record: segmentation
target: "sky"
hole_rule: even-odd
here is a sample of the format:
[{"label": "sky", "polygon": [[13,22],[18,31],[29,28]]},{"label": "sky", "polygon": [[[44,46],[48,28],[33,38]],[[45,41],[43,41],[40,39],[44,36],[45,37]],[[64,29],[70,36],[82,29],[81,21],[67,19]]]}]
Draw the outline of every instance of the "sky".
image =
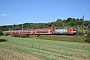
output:
[{"label": "sky", "polygon": [[58,19],[66,19],[70,17],[75,18],[82,18],[83,14],[85,19],[86,20],[90,20],[90,0],[0,0],[0,26],[7,25],[19,24],[26,23],[44,23],[53,22],[57,20]]}]

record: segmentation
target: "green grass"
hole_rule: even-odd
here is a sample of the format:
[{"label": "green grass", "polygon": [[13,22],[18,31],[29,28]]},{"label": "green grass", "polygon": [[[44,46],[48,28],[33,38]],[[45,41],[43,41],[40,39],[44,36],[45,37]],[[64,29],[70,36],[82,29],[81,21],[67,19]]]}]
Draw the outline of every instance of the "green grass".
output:
[{"label": "green grass", "polygon": [[[7,55],[10,59],[18,60],[21,59],[26,60],[20,55],[21,56],[15,55],[15,54],[14,52],[26,54],[23,56],[31,54],[32,55],[41,59],[42,60],[76,60],[74,59],[78,60],[82,59],[83,60],[89,60],[90,58],[90,44],[86,43],[72,42],[60,41],[56,40],[58,41],[52,40],[39,39],[33,38],[20,38],[8,36],[0,36],[0,39],[7,39],[7,42],[0,42],[0,51],[1,49],[0,53],[1,51],[3,56],[4,54],[6,59]],[[63,38],[61,37],[59,38],[63,40]],[[9,51],[13,51],[12,53]],[[71,38],[72,40],[74,39],[72,38]]]},{"label": "green grass", "polygon": [[60,35],[56,36],[39,36],[38,39],[42,39],[49,40],[61,41],[65,41],[74,42],[79,42],[84,43],[85,41],[85,37],[83,36],[63,36]]}]

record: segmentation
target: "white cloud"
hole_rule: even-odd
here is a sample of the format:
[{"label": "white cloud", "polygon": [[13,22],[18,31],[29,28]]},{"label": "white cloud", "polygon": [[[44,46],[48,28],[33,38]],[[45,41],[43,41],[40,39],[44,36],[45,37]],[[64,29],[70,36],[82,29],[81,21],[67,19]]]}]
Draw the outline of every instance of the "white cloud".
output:
[{"label": "white cloud", "polygon": [[0,14],[2,16],[9,16],[6,14]]}]

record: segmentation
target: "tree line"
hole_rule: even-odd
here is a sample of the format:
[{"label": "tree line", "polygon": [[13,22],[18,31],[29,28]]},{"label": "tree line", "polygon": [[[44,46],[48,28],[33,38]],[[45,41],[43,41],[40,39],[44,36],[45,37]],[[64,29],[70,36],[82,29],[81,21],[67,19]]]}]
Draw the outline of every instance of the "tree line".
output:
[{"label": "tree line", "polygon": [[[24,30],[37,29],[50,28],[57,28],[55,29],[60,28],[67,28],[71,27],[76,29],[77,30],[82,30],[83,23],[83,19],[82,18],[78,19],[80,18],[68,18],[63,20],[61,19],[57,19],[57,20],[53,22],[43,23],[27,23],[15,25],[16,24],[12,25],[4,26],[0,26],[0,30],[6,31],[11,30],[21,30],[23,27]],[[90,20],[84,20],[84,30],[88,30],[89,27],[90,29]]]}]

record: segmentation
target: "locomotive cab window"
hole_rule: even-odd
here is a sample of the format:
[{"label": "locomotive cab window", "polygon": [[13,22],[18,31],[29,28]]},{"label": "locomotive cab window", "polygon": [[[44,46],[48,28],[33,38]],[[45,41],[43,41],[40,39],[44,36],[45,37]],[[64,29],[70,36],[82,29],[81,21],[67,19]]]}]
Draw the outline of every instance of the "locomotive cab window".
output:
[{"label": "locomotive cab window", "polygon": [[74,28],[73,31],[76,31]]}]

